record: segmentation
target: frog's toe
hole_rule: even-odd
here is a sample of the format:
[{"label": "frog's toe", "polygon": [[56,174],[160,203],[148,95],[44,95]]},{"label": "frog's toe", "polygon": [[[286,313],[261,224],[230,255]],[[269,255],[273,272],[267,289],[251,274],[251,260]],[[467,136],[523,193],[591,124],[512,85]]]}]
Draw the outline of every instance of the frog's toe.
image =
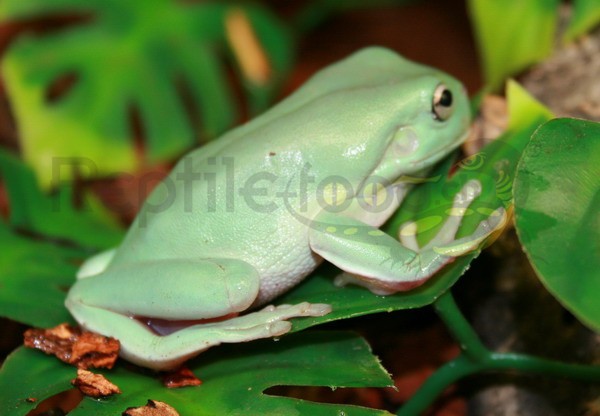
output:
[{"label": "frog's toe", "polygon": [[453,207],[458,208],[464,208],[468,206],[471,202],[481,194],[482,190],[482,186],[479,180],[472,179],[472,180],[467,181],[460,191],[455,195],[453,203]]},{"label": "frog's toe", "polygon": [[332,311],[331,305],[325,304],[314,304],[307,302],[301,302],[301,303],[292,305],[288,304],[284,304],[276,306],[270,305],[262,309],[261,312],[265,312],[272,313],[275,318],[280,319],[287,319],[295,317],[312,317],[325,315]]},{"label": "frog's toe", "polygon": [[332,311],[332,309],[331,305],[327,304],[309,304],[310,306],[307,310],[307,315],[302,315],[305,316],[311,316],[315,317],[322,316],[326,315]]},{"label": "frog's toe", "polygon": [[276,321],[269,324],[268,325],[268,329],[269,335],[270,337],[274,337],[283,335],[291,330],[292,325],[290,322],[286,321]]},{"label": "frog's toe", "polygon": [[477,249],[491,236],[504,227],[507,221],[508,217],[506,210],[501,207],[492,212],[492,213],[487,219],[482,221],[471,235],[455,240],[452,243],[440,246],[433,247],[433,251],[444,256],[455,257],[460,256]]},{"label": "frog's toe", "polygon": [[401,226],[398,232],[398,236],[399,240],[403,246],[413,251],[418,252],[420,248],[417,240],[417,236],[418,230],[417,223],[413,221],[409,221]]}]

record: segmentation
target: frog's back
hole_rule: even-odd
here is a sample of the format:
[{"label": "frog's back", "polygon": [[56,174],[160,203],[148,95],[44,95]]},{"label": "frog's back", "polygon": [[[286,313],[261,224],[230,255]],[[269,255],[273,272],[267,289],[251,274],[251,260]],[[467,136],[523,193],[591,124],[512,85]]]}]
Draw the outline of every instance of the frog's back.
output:
[{"label": "frog's back", "polygon": [[[369,48],[321,71],[292,95],[262,115],[185,156],[147,200],[114,259],[114,263],[153,260],[161,258],[233,258],[247,261],[259,270],[261,276],[287,275],[301,277],[313,269],[319,260],[311,251],[308,242],[308,226],[317,208],[315,202],[316,188],[322,179],[337,175],[346,179],[355,190],[373,170],[388,144],[385,140],[371,138],[385,138],[401,123],[402,101],[411,88],[403,81],[407,78],[420,77],[428,69],[405,60],[392,52],[379,48]],[[307,200],[302,201],[304,191]]]}]

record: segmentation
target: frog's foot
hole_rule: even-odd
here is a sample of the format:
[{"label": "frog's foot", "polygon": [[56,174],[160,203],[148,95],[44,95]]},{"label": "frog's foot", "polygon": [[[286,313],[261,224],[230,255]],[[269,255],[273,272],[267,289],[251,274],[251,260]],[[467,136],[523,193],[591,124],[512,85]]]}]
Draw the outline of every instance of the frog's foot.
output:
[{"label": "frog's foot", "polygon": [[[307,302],[303,302],[298,304],[292,305],[285,304],[276,306],[272,305],[267,306],[260,310],[235,318],[222,322],[222,328],[237,331],[241,329],[247,329],[260,330],[263,325],[268,331],[267,335],[257,337],[262,338],[282,335],[288,332],[292,326],[288,319],[300,317],[316,317],[323,316],[331,312],[332,308],[327,304],[312,304]],[[241,342],[234,337],[240,335],[232,331],[231,336],[233,337],[231,341],[224,340],[221,342]]]},{"label": "frog's foot", "polygon": [[261,310],[233,318],[216,322],[190,325],[168,335],[162,336],[158,335],[138,320],[104,309],[96,309],[95,314],[98,322],[105,323],[105,327],[88,328],[103,333],[110,331],[111,336],[119,340],[121,344],[120,356],[133,363],[156,370],[168,370],[178,367],[184,362],[211,347],[224,343],[235,343],[280,336],[288,332],[292,326],[288,319],[299,317],[322,316],[330,312],[331,306],[324,304],[313,304],[304,302],[294,305],[267,306]]},{"label": "frog's foot", "polygon": [[129,360],[148,367],[162,370],[176,367],[186,360],[211,347],[224,343],[235,343],[280,336],[290,331],[293,325],[287,319],[300,317],[323,316],[331,311],[331,306],[324,304],[313,304],[306,302],[293,305],[268,306],[258,311],[234,318],[210,324],[193,325],[167,336],[152,340],[152,350],[149,354],[145,351],[128,351],[129,345],[122,344],[123,350],[122,355]]},{"label": "frog's foot", "polygon": [[448,243],[437,245],[430,242],[431,250],[438,254],[453,257],[457,257],[473,251],[477,249],[494,233],[504,228],[508,219],[507,211],[501,207],[491,213],[488,219],[482,221],[471,235],[448,242]]},{"label": "frog's foot", "polygon": [[455,238],[460,225],[469,206],[481,192],[481,186],[478,180],[470,180],[463,187],[460,192],[456,195],[448,218],[436,236],[423,247],[419,247],[416,239],[417,228],[414,222],[405,223],[400,229],[399,238],[403,246],[420,253],[431,251],[451,258],[460,256],[475,250],[494,232],[504,227],[507,220],[506,211],[502,207],[490,213],[489,217],[481,222],[471,235],[459,239]]}]

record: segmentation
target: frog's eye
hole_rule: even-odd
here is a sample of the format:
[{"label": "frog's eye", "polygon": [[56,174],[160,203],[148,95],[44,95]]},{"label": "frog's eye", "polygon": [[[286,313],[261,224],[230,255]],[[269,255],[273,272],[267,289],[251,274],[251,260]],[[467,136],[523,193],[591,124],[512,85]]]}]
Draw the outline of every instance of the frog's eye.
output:
[{"label": "frog's eye", "polygon": [[446,121],[451,115],[454,109],[453,104],[453,96],[451,91],[443,84],[439,84],[436,88],[433,95],[432,110],[435,120]]}]

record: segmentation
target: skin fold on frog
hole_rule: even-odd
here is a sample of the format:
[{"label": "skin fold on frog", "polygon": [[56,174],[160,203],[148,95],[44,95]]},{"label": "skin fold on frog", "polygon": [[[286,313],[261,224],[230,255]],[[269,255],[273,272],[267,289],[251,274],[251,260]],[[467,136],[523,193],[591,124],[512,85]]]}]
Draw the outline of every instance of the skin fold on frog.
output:
[{"label": "skin fold on frog", "polygon": [[[84,262],[66,300],[67,309],[84,328],[120,340],[122,357],[136,364],[158,370],[169,370],[214,345],[279,336],[291,330],[290,318],[325,315],[332,310],[328,304],[269,305],[273,299],[298,284],[323,261],[331,262],[343,271],[335,284],[361,284],[376,294],[387,295],[419,286],[455,257],[473,250],[498,226],[500,216],[489,216],[471,236],[455,239],[461,216],[451,216],[436,237],[423,248],[416,243],[414,223],[403,227],[398,241],[378,229],[397,209],[413,184],[401,179],[422,175],[466,140],[470,126],[469,102],[464,88],[457,80],[439,70],[411,62],[385,48],[371,47],[359,51],[317,73],[298,90],[265,113],[184,156],[164,181],[153,190],[119,247],[98,254]],[[455,209],[466,208],[482,190],[478,181],[469,181],[454,199]]]}]

